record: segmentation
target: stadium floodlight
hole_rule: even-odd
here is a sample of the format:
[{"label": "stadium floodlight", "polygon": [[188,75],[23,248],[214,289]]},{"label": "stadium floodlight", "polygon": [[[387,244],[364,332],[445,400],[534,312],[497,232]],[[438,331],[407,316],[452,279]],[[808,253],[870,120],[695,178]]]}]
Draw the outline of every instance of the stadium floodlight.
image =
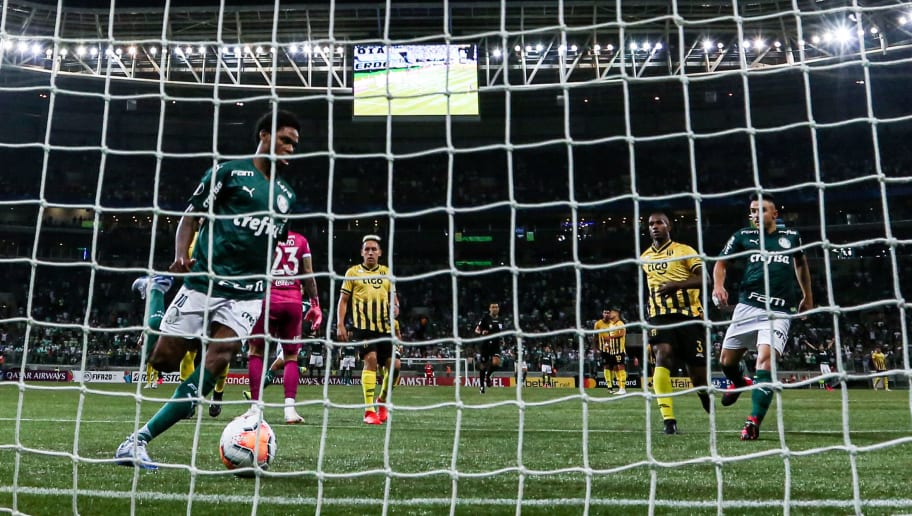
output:
[{"label": "stadium floodlight", "polygon": [[23,41],[20,41],[17,45],[17,49],[20,53],[24,53],[28,50],[29,46],[27,42]]},{"label": "stadium floodlight", "polygon": [[648,40],[644,42],[642,46],[642,50],[647,51],[648,51],[651,49],[651,45],[649,41]]},{"label": "stadium floodlight", "polygon": [[33,43],[31,47],[31,50],[33,54],[37,54],[41,53],[42,50],[42,46],[38,43]]},{"label": "stadium floodlight", "polygon": [[298,45],[296,44],[291,44],[289,47],[289,51],[291,54],[295,54],[298,53],[299,49]]},{"label": "stadium floodlight", "polygon": [[615,48],[613,44],[609,44],[606,46],[606,50],[610,52],[612,52],[614,49]]},{"label": "stadium floodlight", "polygon": [[821,40],[821,37],[815,34],[815,35],[812,36],[811,41],[814,44],[819,44]]},{"label": "stadium floodlight", "polygon": [[873,35],[875,35],[879,33],[879,29],[876,27],[871,27],[870,29],[870,33]]},{"label": "stadium floodlight", "polygon": [[760,50],[765,49],[766,45],[765,41],[761,38],[756,38],[754,41],[753,45],[755,49]]},{"label": "stadium floodlight", "polygon": [[137,52],[137,50],[135,46],[132,46],[128,47],[128,54],[132,56],[135,56]]},{"label": "stadium floodlight", "polygon": [[502,53],[500,49],[499,48],[495,48],[492,52],[492,56],[496,58],[500,58],[502,55]]},{"label": "stadium floodlight", "polygon": [[123,49],[119,47],[115,50],[115,53],[118,57],[122,55],[123,53]]},{"label": "stadium floodlight", "polygon": [[240,55],[241,51],[241,48],[238,46],[234,46],[233,49],[233,54],[238,55]]},{"label": "stadium floodlight", "polygon": [[540,42],[539,44],[536,44],[535,49],[537,52],[541,52],[543,50],[543,46]]},{"label": "stadium floodlight", "polygon": [[302,52],[306,54],[310,54],[312,53],[312,49],[310,45],[309,44],[305,44],[302,48]]},{"label": "stadium floodlight", "polygon": [[2,48],[5,50],[10,50],[13,46],[12,40],[4,39],[2,43]]},{"label": "stadium floodlight", "polygon": [[199,46],[198,50],[200,55],[204,55],[206,52],[206,47],[204,46]]},{"label": "stadium floodlight", "polygon": [[520,53],[522,51],[522,47],[520,45],[516,45],[514,48],[514,50],[516,53]]},{"label": "stadium floodlight", "polygon": [[629,47],[631,51],[635,51],[638,50],[639,46],[638,45],[635,41],[632,41],[629,46]]},{"label": "stadium floodlight", "polygon": [[840,43],[844,44],[848,42],[852,39],[851,32],[847,27],[840,27],[834,30],[833,35],[836,41]]},{"label": "stadium floodlight", "polygon": [[250,54],[252,51],[250,46],[244,46],[243,50],[244,54]]},{"label": "stadium floodlight", "polygon": [[570,51],[572,52],[576,52],[578,51],[578,47],[576,44],[572,44],[570,47]]},{"label": "stadium floodlight", "polygon": [[717,44],[717,48],[720,50],[724,49],[724,43],[720,42]]},{"label": "stadium floodlight", "polygon": [[654,45],[653,50],[658,51],[662,50],[664,47],[664,45],[660,42],[659,42]]},{"label": "stadium floodlight", "polygon": [[324,55],[329,53],[330,51],[329,47],[328,46],[324,46],[323,48],[322,46],[322,51]]},{"label": "stadium floodlight", "polygon": [[713,46],[713,42],[710,40],[704,40],[702,44],[702,47],[704,51],[709,51],[711,50]]},{"label": "stadium floodlight", "polygon": [[149,53],[154,56],[155,55],[157,54],[158,50],[159,49],[155,46],[151,46],[149,49]]},{"label": "stadium floodlight", "polygon": [[[66,57],[68,54],[68,49],[65,47],[64,47],[60,49],[59,52],[62,57]],[[39,47],[38,52],[35,52],[36,54],[41,52]]]},{"label": "stadium floodlight", "polygon": [[742,47],[745,49],[747,49],[751,47],[751,43],[749,40],[745,39],[746,40],[742,41]]},{"label": "stadium floodlight", "polygon": [[99,51],[98,52],[98,48],[93,46],[94,47],[89,48],[89,52],[90,56],[97,56]]},{"label": "stadium floodlight", "polygon": [[782,45],[781,42],[777,41],[774,41],[773,46],[774,48],[779,49],[780,49]]},{"label": "stadium floodlight", "polygon": [[342,47],[336,47],[336,53],[340,55],[342,55],[344,52],[344,48]]},{"label": "stadium floodlight", "polygon": [[562,44],[558,46],[558,52],[560,55],[564,55],[566,51],[566,46]]},{"label": "stadium floodlight", "polygon": [[184,50],[184,53],[188,56],[192,55],[193,50],[191,46],[189,45],[187,45]]},{"label": "stadium floodlight", "polygon": [[597,44],[595,44],[592,48],[593,51],[597,53],[601,50],[601,46]]},{"label": "stadium floodlight", "polygon": [[86,55],[87,51],[86,47],[84,45],[81,45],[77,46],[76,51],[77,56],[82,57]]},{"label": "stadium floodlight", "polygon": [[47,59],[49,59],[51,58],[53,53],[52,51],[53,50],[49,48],[45,51],[45,55]]},{"label": "stadium floodlight", "polygon": [[901,16],[898,18],[898,22],[900,25],[904,25],[909,22],[906,16]]}]

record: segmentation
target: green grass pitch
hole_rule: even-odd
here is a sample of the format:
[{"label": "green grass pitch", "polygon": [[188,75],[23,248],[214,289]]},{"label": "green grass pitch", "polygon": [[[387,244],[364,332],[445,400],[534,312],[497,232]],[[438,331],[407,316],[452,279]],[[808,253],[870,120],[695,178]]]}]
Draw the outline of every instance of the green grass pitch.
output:
[{"label": "green grass pitch", "polygon": [[[693,393],[674,397],[681,435],[663,436],[658,409],[638,394],[613,399],[603,390],[590,390],[591,402],[583,403],[577,390],[525,388],[520,407],[516,389],[491,389],[484,397],[474,389],[444,387],[399,387],[392,401],[402,405],[383,428],[363,426],[360,387],[329,386],[327,400],[342,407],[324,405],[322,387],[301,387],[298,398],[305,425],[281,425],[281,388],[266,390],[267,416],[277,434],[278,454],[267,475],[257,479],[237,479],[220,464],[217,449],[219,434],[231,417],[245,411],[238,386],[228,386],[222,417],[210,419],[205,405],[195,419],[183,421],[149,445],[152,459],[168,464],[156,473],[115,466],[110,457],[138,419],[142,424],[174,390],[137,391],[135,385],[89,385],[87,390],[40,383],[28,384],[21,395],[16,383],[0,383],[0,513],[13,509],[28,514],[188,514],[230,514],[381,514],[385,498],[391,514],[448,514],[455,493],[455,514],[515,514],[521,492],[523,514],[614,514],[645,514],[649,511],[650,487],[653,483],[658,514],[717,514],[719,478],[723,512],[735,514],[783,513],[782,500],[789,499],[794,514],[855,514],[854,493],[857,488],[865,515],[912,511],[909,464],[912,453],[909,392],[783,390],[784,434],[778,434],[775,402],[756,442],[739,442],[738,433],[751,402],[747,394],[733,407],[721,408],[716,398],[715,432]],[[136,392],[152,398],[137,404]]]},{"label": "green grass pitch", "polygon": [[[432,115],[443,116],[447,114],[446,77],[446,68],[441,65],[388,72],[357,73],[353,81],[356,94],[354,104],[354,116],[386,116],[389,110],[396,116],[417,116]],[[460,116],[470,115],[475,116],[479,115],[477,67],[473,64],[453,64],[450,68],[448,80],[451,93],[449,104],[450,114]],[[389,87],[392,100],[388,103],[386,77],[389,77]]]}]

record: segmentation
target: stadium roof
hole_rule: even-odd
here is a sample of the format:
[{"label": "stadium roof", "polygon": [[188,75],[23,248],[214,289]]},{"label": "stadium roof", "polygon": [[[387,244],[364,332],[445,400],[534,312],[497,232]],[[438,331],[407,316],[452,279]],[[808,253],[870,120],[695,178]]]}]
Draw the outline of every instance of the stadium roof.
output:
[{"label": "stadium roof", "polygon": [[450,41],[477,45],[482,87],[500,85],[510,73],[510,85],[542,85],[609,80],[621,77],[646,78],[729,71],[837,63],[864,52],[869,60],[908,59],[912,46],[912,6],[877,0],[861,6],[847,0],[802,0],[794,4],[763,0],[733,3],[714,0],[626,0],[617,3],[593,0],[481,2],[418,1],[385,3],[381,2],[231,1],[222,7],[195,1],[171,1],[166,13],[163,1],[117,0],[111,8],[89,7],[96,2],[72,0],[58,13],[57,2],[9,0],[6,4],[0,54],[4,65],[67,74],[210,85],[216,68],[230,74],[229,86],[291,88],[350,89],[351,47],[356,44]]}]

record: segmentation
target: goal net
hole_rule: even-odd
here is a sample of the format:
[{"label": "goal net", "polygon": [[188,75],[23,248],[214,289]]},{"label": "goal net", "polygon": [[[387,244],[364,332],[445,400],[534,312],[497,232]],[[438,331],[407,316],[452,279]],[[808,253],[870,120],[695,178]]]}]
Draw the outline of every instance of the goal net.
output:
[{"label": "goal net", "polygon": [[[0,511],[19,513],[224,513],[226,504],[241,512],[396,513],[649,512],[908,512],[906,459],[912,453],[909,342],[912,158],[905,140],[912,123],[905,80],[912,57],[912,4],[891,2],[606,2],[270,3],[184,7],[171,2],[112,1],[105,9],[86,3],[4,0],[0,28],[0,271]],[[286,168],[272,146],[268,164],[296,191],[289,227],[307,237],[325,322],[304,348],[326,362],[300,382],[295,405],[305,424],[282,425],[285,386],[264,390],[261,403],[279,442],[275,461],[252,479],[235,478],[219,461],[218,439],[229,420],[249,409],[246,343],[232,359],[219,417],[211,417],[212,397],[191,395],[197,410],[147,444],[158,473],[115,464],[114,449],[168,403],[182,377],[168,370],[160,386],[146,381],[147,355],[136,342],[150,332],[150,308],[130,287],[139,277],[170,274],[177,224],[206,170],[228,160],[254,158],[256,119],[279,109],[291,111],[302,121],[297,149]],[[744,388],[738,404],[723,407],[722,341],[733,314],[712,304],[713,270],[732,233],[749,226],[750,195],[775,199],[778,226],[801,234],[800,246],[779,241],[730,256],[726,286],[733,304],[751,259],[763,261],[762,315],[791,323],[770,380]],[[390,418],[380,427],[361,422],[370,404],[358,378],[364,364],[341,367],[360,345],[337,339],[338,305],[345,270],[362,263],[362,237],[376,233],[399,300],[400,366],[383,377],[435,375],[436,382],[401,382],[386,395]],[[691,246],[703,262],[700,327],[707,387],[694,387],[681,356],[668,370],[673,392],[655,395],[650,334],[674,329],[650,319],[644,267],[673,264],[640,258],[654,244],[648,217],[658,209],[667,214],[672,240]],[[815,304],[809,312],[784,315],[773,292],[773,262],[799,252],[807,258]],[[616,307],[626,330],[626,358],[600,353],[596,322]],[[773,393],[758,440],[739,440],[742,425]],[[271,204],[269,212],[242,213],[248,227],[286,212]],[[680,435],[664,435],[663,416],[670,399]],[[751,349],[743,361],[744,376],[754,376],[758,355]],[[697,393],[708,393],[711,409],[704,413]],[[220,216],[206,211],[203,223],[216,224]],[[483,370],[495,379],[485,390]]]}]

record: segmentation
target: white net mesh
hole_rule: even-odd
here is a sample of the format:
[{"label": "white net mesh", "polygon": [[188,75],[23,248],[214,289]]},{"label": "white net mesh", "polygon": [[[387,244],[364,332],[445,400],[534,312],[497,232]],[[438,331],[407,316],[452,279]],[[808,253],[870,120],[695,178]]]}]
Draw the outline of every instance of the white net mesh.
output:
[{"label": "white net mesh", "polygon": [[[6,0],[0,22],[0,152],[6,165],[0,173],[0,318],[4,379],[0,384],[0,508],[11,513],[148,512],[224,513],[225,503],[247,512],[515,512],[631,510],[701,512],[904,511],[911,507],[902,473],[910,446],[909,335],[910,154],[904,138],[912,120],[903,82],[910,58],[912,6],[887,2],[733,3],[568,2],[296,5],[281,3],[189,8],[141,2],[111,2],[110,9]],[[299,194],[291,226],[309,239],[327,323],[304,350],[324,352],[325,368],[305,367],[297,405],[306,425],[275,425],[279,455],[269,471],[253,480],[236,480],[220,463],[215,446],[228,419],[245,411],[246,356],[235,356],[219,420],[206,415],[210,401],[148,445],[160,475],[114,466],[112,456],[119,438],[144,426],[180,380],[170,373],[159,391],[144,390],[146,357],[135,345],[150,310],[129,291],[135,277],[165,272],[171,260],[175,227],[204,170],[221,161],[253,156],[253,120],[278,107],[302,119],[301,144],[285,177]],[[642,222],[656,206],[672,216],[673,238],[693,246],[710,266],[731,233],[746,224],[747,196],[757,192],[777,197],[784,225],[802,232],[818,307],[806,318],[794,318],[785,352],[775,368],[775,398],[758,443],[741,443],[736,435],[755,389],[747,390],[737,406],[703,413],[683,372],[672,371],[681,436],[663,436],[652,388],[640,254],[651,243]],[[339,286],[366,233],[378,233],[402,303],[403,384],[389,395],[392,416],[383,429],[361,425],[360,362],[349,380],[340,371],[344,346],[334,341]],[[609,397],[591,328],[609,303],[620,307],[628,326],[628,396]],[[506,332],[493,388],[481,395],[477,375],[482,340],[474,328],[491,303],[500,303]],[[727,315],[711,308],[705,322],[714,403],[726,384],[717,362]],[[282,400],[278,384],[264,394],[266,420],[279,422]],[[541,373],[548,347],[556,354],[553,378]],[[875,347],[884,353],[884,371],[872,358]],[[832,361],[832,374],[819,376],[822,360]],[[357,117],[359,101],[375,111]]]}]

